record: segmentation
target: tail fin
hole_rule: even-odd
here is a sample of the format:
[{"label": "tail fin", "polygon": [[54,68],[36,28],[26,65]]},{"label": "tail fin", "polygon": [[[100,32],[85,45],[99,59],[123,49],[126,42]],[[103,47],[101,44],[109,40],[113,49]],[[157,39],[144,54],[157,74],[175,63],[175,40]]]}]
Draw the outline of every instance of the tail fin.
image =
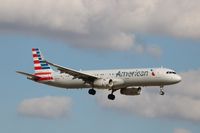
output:
[{"label": "tail fin", "polygon": [[33,48],[32,51],[34,65],[35,75],[41,77],[40,81],[41,80],[53,80],[53,79],[52,75],[53,71],[49,65],[48,63],[47,65],[47,63],[43,57],[39,49],[37,48]]}]

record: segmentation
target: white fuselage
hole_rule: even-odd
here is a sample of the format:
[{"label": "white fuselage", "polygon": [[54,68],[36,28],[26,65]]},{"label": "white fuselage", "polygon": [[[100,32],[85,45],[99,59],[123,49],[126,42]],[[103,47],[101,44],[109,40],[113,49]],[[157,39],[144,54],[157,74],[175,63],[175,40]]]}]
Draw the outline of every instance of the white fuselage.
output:
[{"label": "white fuselage", "polygon": [[[146,68],[142,69],[123,69],[103,70],[98,70],[80,71],[91,75],[93,75],[103,79],[112,79],[115,86],[115,82],[118,83],[113,89],[119,89],[131,86],[162,86],[169,85],[177,83],[181,81],[181,77],[174,72],[173,70],[164,68]],[[75,78],[69,74],[57,72],[53,72],[53,79],[52,81],[40,82],[42,83],[53,86],[65,88],[87,88],[91,87],[91,85],[80,79]],[[101,86],[94,86],[96,85],[92,86],[95,88],[102,89],[108,89],[107,87]]]},{"label": "white fuselage", "polygon": [[[127,69],[123,69],[101,70],[97,70],[79,71],[50,62],[44,59],[39,49],[37,48],[32,48],[32,53],[35,73],[33,74],[21,71],[15,71],[18,73],[24,75],[29,79],[36,82],[58,87],[69,89],[72,88],[89,88],[88,93],[95,96],[96,92],[95,88],[100,89],[107,89],[112,92],[108,95],[108,99],[113,100],[115,99],[115,95],[113,93],[119,89],[122,95],[130,95],[128,96],[140,95],[141,87],[148,86],[160,86],[160,95],[164,95],[163,86],[168,85],[175,84],[181,81],[181,77],[173,70],[164,68],[149,68]],[[52,66],[58,70],[58,72],[56,72],[50,67]]]}]

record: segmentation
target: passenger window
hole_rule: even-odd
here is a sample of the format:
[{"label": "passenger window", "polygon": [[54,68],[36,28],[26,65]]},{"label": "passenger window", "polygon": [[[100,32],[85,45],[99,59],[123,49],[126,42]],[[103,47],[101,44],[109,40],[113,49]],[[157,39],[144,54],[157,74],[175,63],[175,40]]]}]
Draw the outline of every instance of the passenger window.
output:
[{"label": "passenger window", "polygon": [[168,71],[167,70],[166,74],[176,74],[176,72]]}]

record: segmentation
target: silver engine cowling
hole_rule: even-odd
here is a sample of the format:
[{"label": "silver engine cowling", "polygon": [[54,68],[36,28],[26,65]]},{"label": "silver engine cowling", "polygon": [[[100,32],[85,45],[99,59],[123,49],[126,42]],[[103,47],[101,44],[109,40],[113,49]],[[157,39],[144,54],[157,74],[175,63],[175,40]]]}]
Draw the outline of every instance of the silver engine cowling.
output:
[{"label": "silver engine cowling", "polygon": [[124,95],[133,95],[131,96],[136,95],[140,95],[141,91],[141,87],[128,87],[126,88],[122,88],[120,91],[121,94]]},{"label": "silver engine cowling", "polygon": [[101,88],[112,88],[114,84],[112,79],[98,79],[93,82],[94,87]]}]

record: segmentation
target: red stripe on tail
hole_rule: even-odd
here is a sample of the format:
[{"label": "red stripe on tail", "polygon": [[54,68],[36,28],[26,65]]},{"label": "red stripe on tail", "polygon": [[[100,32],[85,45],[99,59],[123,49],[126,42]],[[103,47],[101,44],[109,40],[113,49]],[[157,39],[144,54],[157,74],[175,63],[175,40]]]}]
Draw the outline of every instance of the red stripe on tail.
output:
[{"label": "red stripe on tail", "polygon": [[36,70],[42,70],[42,67],[40,66],[36,67],[33,68]]},{"label": "red stripe on tail", "polygon": [[42,72],[38,73],[35,73],[35,75],[42,75],[53,74],[50,72]]},{"label": "red stripe on tail", "polygon": [[35,64],[40,64],[40,61],[39,60],[35,60],[34,63]]},{"label": "red stripe on tail", "polygon": [[37,54],[33,54],[34,59],[35,57],[39,57],[38,56]]},{"label": "red stripe on tail", "polygon": [[32,50],[32,51],[36,51],[33,47]]}]

